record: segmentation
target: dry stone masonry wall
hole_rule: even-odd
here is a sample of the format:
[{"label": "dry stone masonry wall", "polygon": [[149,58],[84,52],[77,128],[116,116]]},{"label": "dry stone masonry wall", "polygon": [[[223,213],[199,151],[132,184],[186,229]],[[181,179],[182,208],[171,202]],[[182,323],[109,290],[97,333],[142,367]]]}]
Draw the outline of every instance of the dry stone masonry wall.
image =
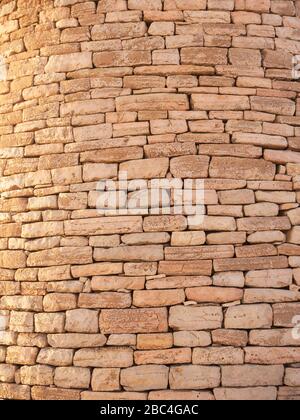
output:
[{"label": "dry stone masonry wall", "polygon": [[[0,95],[0,399],[218,399],[300,399],[300,108],[297,57],[300,53],[300,2],[287,0],[4,0],[0,1],[0,52],[2,56]],[[127,172],[129,179],[148,181],[161,178],[204,179],[204,221],[191,226],[189,214],[154,215],[147,210],[120,215],[97,210],[99,180],[116,180],[120,171]],[[104,201],[111,196],[107,190]]]}]

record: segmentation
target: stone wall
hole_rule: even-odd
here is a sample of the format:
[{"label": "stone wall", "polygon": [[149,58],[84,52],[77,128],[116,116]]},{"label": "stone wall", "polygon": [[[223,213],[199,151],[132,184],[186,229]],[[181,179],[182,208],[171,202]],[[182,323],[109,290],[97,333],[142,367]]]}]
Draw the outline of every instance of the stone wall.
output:
[{"label": "stone wall", "polygon": [[[0,5],[0,51],[7,65],[0,88],[0,398],[7,399],[300,399],[300,293],[300,86],[293,57],[300,53],[300,1],[283,0],[1,0]],[[129,213],[95,209],[100,195],[108,204],[111,192],[99,193],[98,180],[117,179],[119,171],[126,171],[130,180],[142,179],[146,182],[158,178],[205,179],[204,219],[196,224],[187,210],[169,215],[150,214],[147,208]],[[126,195],[119,196],[125,206]]]}]

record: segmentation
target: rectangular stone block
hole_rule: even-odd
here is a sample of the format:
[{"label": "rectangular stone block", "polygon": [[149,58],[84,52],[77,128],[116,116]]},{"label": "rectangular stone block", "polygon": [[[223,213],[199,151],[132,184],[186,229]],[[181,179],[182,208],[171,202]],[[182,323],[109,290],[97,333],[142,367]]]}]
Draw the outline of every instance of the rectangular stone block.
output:
[{"label": "rectangular stone block", "polygon": [[130,38],[134,38],[143,37],[147,31],[147,27],[145,22],[131,22],[129,23],[109,23],[102,25],[96,25],[93,27],[91,35],[93,40],[106,40],[111,39]]},{"label": "rectangular stone block", "polygon": [[184,64],[207,65],[218,65],[216,64],[222,65],[222,64],[226,65],[228,61],[227,54],[227,50],[222,48],[193,47],[187,48],[182,48],[181,53],[181,63]]},{"label": "rectangular stone block", "polygon": [[191,331],[208,330],[221,328],[223,317],[222,309],[219,307],[214,307],[210,306],[204,307],[180,306],[170,307],[169,326],[176,331]]},{"label": "rectangular stone block", "polygon": [[116,368],[104,368],[102,369],[94,369],[92,377],[91,386],[94,391],[101,391],[103,392],[116,391],[120,390],[120,369]]},{"label": "rectangular stone block", "polygon": [[185,366],[171,367],[170,372],[170,388],[177,390],[193,389],[194,390],[214,388],[219,386],[221,381],[220,368],[216,367],[206,367],[191,365]]},{"label": "rectangular stone block", "polygon": [[286,257],[282,257],[266,257],[246,258],[224,259],[219,259],[214,261],[214,267],[215,271],[219,272],[226,271],[251,271],[257,269],[257,270],[280,269],[284,269],[288,267],[288,261]]},{"label": "rectangular stone block", "polygon": [[[213,157],[211,162],[209,171],[212,178],[240,179],[253,180],[273,180],[275,175],[275,165],[262,159],[246,159],[226,157]],[[226,172],[224,174],[224,168],[226,168]]]},{"label": "rectangular stone block", "polygon": [[92,54],[88,52],[83,52],[81,53],[76,53],[60,55],[50,56],[48,63],[45,68],[46,72],[49,73],[69,72],[85,68],[92,68]]},{"label": "rectangular stone block", "polygon": [[168,332],[167,308],[158,308],[156,309],[142,309],[108,310],[102,310],[100,317],[100,329],[103,334],[149,333]]},{"label": "rectangular stone block", "polygon": [[54,384],[58,387],[66,388],[85,389],[89,388],[90,384],[90,376],[91,378],[90,370],[88,369],[76,367],[59,367],[55,369]]},{"label": "rectangular stone block", "polygon": [[195,301],[199,303],[226,303],[239,301],[243,299],[243,291],[239,289],[234,288],[212,287],[196,287],[192,288],[186,288],[186,295],[187,299],[191,301]]},{"label": "rectangular stone block", "polygon": [[76,352],[74,356],[74,365],[82,367],[101,367],[124,368],[129,367],[133,365],[133,350],[129,348],[105,348],[101,349],[81,349]]},{"label": "rectangular stone block", "polygon": [[192,94],[192,106],[194,110],[205,111],[223,111],[227,110],[234,111],[246,110],[250,109],[250,105],[249,98],[245,96],[223,95],[207,94]]},{"label": "rectangular stone block", "polygon": [[146,291],[135,291],[133,295],[133,305],[137,307],[156,307],[171,306],[179,304],[185,302],[185,294],[183,290],[161,290],[157,291],[153,290],[153,291],[148,290]]},{"label": "rectangular stone block", "polygon": [[214,394],[217,401],[259,401],[263,400],[268,401],[277,401],[277,387],[254,387],[252,388],[219,388],[214,390]]},{"label": "rectangular stone block", "polygon": [[250,332],[249,339],[249,343],[254,346],[271,347],[280,347],[300,345],[300,340],[295,340],[292,333],[291,329],[274,329],[272,330],[254,330]]},{"label": "rectangular stone block", "polygon": [[116,107],[117,111],[163,111],[165,110],[170,111],[174,110],[179,111],[181,110],[184,111],[189,109],[188,100],[187,96],[183,94],[165,94],[153,94],[123,97],[118,97],[116,100]]},{"label": "rectangular stone block", "polygon": [[72,401],[76,400],[80,400],[80,391],[75,390],[71,390],[60,388],[54,388],[39,386],[34,386],[31,390],[33,400],[44,400],[48,401],[67,400],[72,400]]},{"label": "rectangular stone block", "polygon": [[295,323],[294,321],[297,316],[299,316],[300,307],[300,303],[278,303],[273,306],[274,316],[274,326],[276,327],[280,327],[291,328],[295,327]]},{"label": "rectangular stone block", "polygon": [[169,160],[165,158],[158,158],[156,159],[147,159],[122,163],[120,166],[120,172],[127,172],[127,179],[146,179],[163,178],[166,176],[169,166]]},{"label": "rectangular stone block", "polygon": [[97,261],[146,261],[159,261],[164,259],[163,247],[159,245],[154,245],[150,246],[129,246],[131,247],[124,246],[110,249],[96,248],[94,252],[94,259]]},{"label": "rectangular stone block", "polygon": [[194,261],[185,262],[183,261],[161,261],[159,264],[159,274],[164,274],[168,276],[180,276],[184,275],[191,276],[210,276],[212,272],[212,261],[201,260],[200,262]]},{"label": "rectangular stone block", "polygon": [[121,234],[142,232],[142,218],[133,216],[122,216],[120,217],[110,217],[104,218],[100,217],[96,219],[85,219],[66,221],[64,222],[65,230],[65,234],[69,236],[75,236],[80,235],[84,236],[93,235]]},{"label": "rectangular stone block", "polygon": [[132,302],[131,295],[127,293],[104,292],[102,293],[92,293],[90,294],[86,293],[79,294],[78,305],[80,308],[101,309],[127,308],[130,307]]},{"label": "rectangular stone block", "polygon": [[108,52],[101,52],[93,54],[93,62],[95,66],[103,68],[108,67],[119,67],[144,65],[151,64],[151,53],[148,51],[112,51]]},{"label": "rectangular stone block", "polygon": [[1,268],[8,269],[14,269],[25,268],[26,266],[26,254],[22,251],[14,251],[10,250],[8,251],[0,251],[0,264]]},{"label": "rectangular stone block", "polygon": [[193,364],[198,365],[229,365],[244,364],[244,353],[242,349],[236,349],[232,347],[221,347],[219,348],[202,349],[198,348],[194,349],[193,354]]},{"label": "rectangular stone block", "polygon": [[248,365],[242,366],[226,366],[222,367],[222,385],[226,387],[229,386],[235,387],[260,386],[277,386],[283,384],[284,367],[279,365],[268,366]]},{"label": "rectangular stone block", "polygon": [[121,385],[124,387],[126,391],[143,391],[161,389],[167,389],[168,385],[169,377],[169,369],[165,366],[160,366],[151,365],[147,366],[138,366],[127,369],[122,370],[121,375]]},{"label": "rectangular stone block", "polygon": [[246,347],[245,350],[245,362],[252,364],[258,364],[273,365],[271,364],[283,365],[297,363],[299,362],[300,347],[278,348],[270,347],[266,348],[262,347]]},{"label": "rectangular stone block", "polygon": [[0,398],[1,398],[9,400],[30,400],[30,387],[26,385],[22,385],[10,384],[6,383],[4,384],[0,384]]},{"label": "rectangular stone block", "polygon": [[72,266],[71,271],[73,278],[88,277],[102,275],[115,275],[122,274],[123,270],[123,264],[121,263],[97,263],[93,264],[89,264],[76,266]]},{"label": "rectangular stone block", "polygon": [[51,250],[46,250],[33,253],[30,254],[27,261],[28,266],[35,267],[51,266],[71,264],[87,264],[92,262],[92,248],[88,247],[64,247],[62,248],[55,248]]},{"label": "rectangular stone block", "polygon": [[92,278],[91,287],[93,291],[117,291],[121,289],[132,290],[140,290],[144,289],[145,281],[144,277],[135,277],[101,276],[96,276]]},{"label": "rectangular stone block", "polygon": [[272,306],[265,304],[259,305],[242,305],[229,308],[228,309],[225,315],[225,328],[232,329],[247,329],[264,328],[266,329],[271,328],[273,321],[273,315]]},{"label": "rectangular stone block", "polygon": [[174,248],[174,247],[165,248],[165,259],[168,260],[177,261],[184,260],[182,261],[195,260],[200,260],[204,259],[205,260],[217,258],[230,258],[234,256],[234,250],[233,246],[227,245],[211,246],[187,247],[178,247]]},{"label": "rectangular stone block", "polygon": [[180,349],[171,349],[161,350],[143,351],[139,351],[135,352],[134,357],[136,365],[146,365],[150,364],[159,365],[163,365],[161,364],[167,365],[180,364],[191,363],[192,353],[190,348],[184,348]]},{"label": "rectangular stone block", "polygon": [[105,345],[107,340],[105,336],[101,334],[87,334],[71,333],[66,334],[49,334],[48,337],[49,344],[51,347],[58,348],[73,349],[82,348],[86,348],[101,347]]}]

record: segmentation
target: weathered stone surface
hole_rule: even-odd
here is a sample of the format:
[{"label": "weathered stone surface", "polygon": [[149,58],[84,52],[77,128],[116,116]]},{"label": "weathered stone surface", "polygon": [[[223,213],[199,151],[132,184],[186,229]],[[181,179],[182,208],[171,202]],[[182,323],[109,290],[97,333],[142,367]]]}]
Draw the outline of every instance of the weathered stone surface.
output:
[{"label": "weathered stone surface", "polygon": [[167,323],[167,310],[164,308],[160,308],[156,309],[139,309],[117,310],[105,310],[101,311],[100,320],[100,329],[102,333],[107,334],[130,333],[136,333],[165,332],[168,330]]},{"label": "weathered stone surface", "polygon": [[220,368],[216,367],[209,367],[195,366],[190,365],[186,366],[171,367],[170,372],[170,389],[205,389],[218,387],[220,384]]},{"label": "weathered stone surface", "polygon": [[55,369],[54,383],[57,387],[68,388],[82,389],[83,388],[89,388],[90,382],[90,371],[89,369],[74,367],[59,367]]},{"label": "weathered stone surface", "polygon": [[214,344],[228,346],[243,347],[247,345],[248,341],[248,334],[246,331],[229,329],[220,329],[212,332],[212,340]]},{"label": "weathered stone surface", "polygon": [[127,172],[128,179],[143,179],[164,178],[166,175],[169,167],[169,163],[168,159],[164,158],[159,158],[155,159],[148,159],[137,161],[132,161],[120,164],[120,172]]},{"label": "weathered stone surface", "polygon": [[201,260],[200,262],[194,261],[185,262],[183,261],[166,261],[160,262],[159,267],[159,273],[164,274],[170,276],[180,276],[184,275],[191,276],[195,276],[202,275],[207,276],[211,275],[212,271],[212,263],[209,259],[208,261]]},{"label": "weathered stone surface", "polygon": [[293,115],[295,111],[295,106],[294,102],[288,99],[284,98],[277,98],[276,102],[272,98],[266,97],[251,97],[251,109],[255,111],[264,112],[268,112],[281,115]]},{"label": "weathered stone surface", "polygon": [[22,251],[0,251],[0,265],[2,268],[9,269],[16,269],[26,267],[26,256],[24,252]]},{"label": "weathered stone surface", "polygon": [[209,158],[206,156],[187,156],[189,157],[183,156],[185,157],[179,157],[171,159],[170,166],[170,171],[174,177],[179,178],[205,178],[208,176],[208,172]]},{"label": "weathered stone surface", "polygon": [[163,259],[163,247],[159,245],[155,245],[151,246],[138,246],[125,247],[125,246],[117,248],[108,249],[96,248],[94,252],[94,259],[97,261],[159,261]]},{"label": "weathered stone surface", "polygon": [[144,277],[131,277],[105,276],[99,277],[97,276],[92,278],[91,287],[93,291],[117,291],[121,289],[134,290],[140,290],[144,289],[145,281]]},{"label": "weathered stone surface", "polygon": [[164,366],[160,366],[151,365],[147,366],[138,366],[127,369],[122,370],[121,375],[121,384],[125,389],[127,391],[143,391],[161,389],[167,389],[168,385],[169,375],[169,369]]},{"label": "weathered stone surface", "polygon": [[227,272],[222,273],[216,273],[213,277],[213,282],[214,286],[227,287],[244,287],[245,281],[243,273],[239,272]]},{"label": "weathered stone surface", "polygon": [[202,349],[198,348],[194,349],[193,354],[193,364],[200,365],[229,365],[244,364],[244,355],[243,350],[239,349],[235,349],[231,347],[219,347],[221,348]]},{"label": "weathered stone surface", "polygon": [[285,384],[285,385],[294,387],[297,386],[297,387],[300,386],[299,371],[299,369],[286,369],[286,373],[284,382]]},{"label": "weathered stone surface", "polygon": [[209,332],[199,331],[177,331],[179,332],[174,332],[174,345],[177,347],[206,347],[210,345],[212,343],[210,334]]},{"label": "weathered stone surface", "polygon": [[186,295],[188,300],[195,301],[199,303],[225,303],[237,301],[241,300],[243,297],[243,291],[238,289],[230,288],[205,287],[204,287],[197,288],[186,288]]},{"label": "weathered stone surface", "polygon": [[37,359],[37,362],[41,364],[60,367],[73,365],[72,364],[73,356],[73,350],[71,349],[57,349],[48,348],[44,349],[41,349]]},{"label": "weathered stone surface", "polygon": [[172,329],[177,330],[187,331],[208,330],[213,329],[220,328],[223,320],[223,316],[221,308],[217,307],[194,307],[176,306],[171,308],[170,309],[170,313],[169,324]]},{"label": "weathered stone surface", "polygon": [[74,365],[84,367],[110,367],[123,368],[127,367],[132,366],[133,362],[133,351],[128,348],[116,348],[118,349],[110,348],[106,348],[102,349],[82,349],[77,351],[74,356]]},{"label": "weathered stone surface", "polygon": [[10,364],[23,365],[34,365],[36,361],[36,358],[38,353],[38,349],[34,347],[17,347],[13,346],[7,348],[6,363]]},{"label": "weathered stone surface", "polygon": [[135,363],[139,365],[158,364],[156,365],[165,364],[165,365],[191,363],[192,353],[190,348],[183,348],[181,349],[154,350],[150,351],[141,351],[135,352]]},{"label": "weathered stone surface", "polygon": [[153,391],[149,393],[149,400],[160,401],[164,401],[169,400],[176,401],[176,400],[180,401],[184,400],[187,401],[191,400],[192,401],[200,400],[201,401],[213,401],[214,399],[213,394],[209,392],[203,391],[184,391],[165,390],[161,391]]},{"label": "weathered stone surface", "polygon": [[48,339],[50,347],[71,349],[76,348],[86,348],[101,347],[105,345],[107,340],[105,336],[101,334],[88,334],[71,333],[67,334],[52,334],[48,335]]},{"label": "weathered stone surface", "polygon": [[76,308],[76,296],[73,294],[56,293],[52,293],[45,296],[43,303],[44,310],[47,312],[59,312],[69,310]]},{"label": "weathered stone surface", "polygon": [[120,388],[120,369],[116,368],[105,368],[101,369],[94,369],[92,377],[91,386],[94,391],[100,391],[104,392],[113,391],[118,391]]},{"label": "weathered stone surface", "polygon": [[[120,24],[116,23],[111,23],[104,25],[98,25],[94,26],[92,33],[92,39],[97,40],[110,39],[114,39],[126,37],[132,38],[139,37],[143,36],[146,32],[146,26],[144,22],[140,22],[136,23],[124,23]],[[110,11],[113,9],[103,10],[99,9],[100,12],[106,11]]]},{"label": "weathered stone surface", "polygon": [[290,329],[277,329],[275,330],[254,330],[250,332],[249,339],[249,343],[256,346],[275,347],[293,346],[297,344],[299,340],[295,340],[292,333]]},{"label": "weathered stone surface", "polygon": [[288,262],[286,258],[278,257],[257,257],[255,258],[245,258],[227,259],[223,259],[215,260],[214,265],[215,271],[219,272],[222,271],[239,271],[237,270],[245,271],[249,271],[255,269],[265,270],[266,269],[282,269],[288,267]]},{"label": "weathered stone surface", "polygon": [[193,109],[203,111],[213,111],[234,110],[234,111],[250,109],[249,99],[245,96],[240,96],[214,95],[200,94],[202,95],[194,94],[192,97],[192,101]]},{"label": "weathered stone surface", "polygon": [[55,248],[51,250],[40,251],[35,253],[31,253],[28,258],[27,262],[28,266],[35,267],[42,267],[46,265],[51,266],[71,264],[87,264],[92,262],[92,249],[89,247],[64,247],[60,248]]},{"label": "weathered stone surface", "polygon": [[293,328],[297,322],[296,318],[299,314],[300,303],[288,303],[284,304],[280,303],[273,306],[274,318],[274,326],[279,327]]},{"label": "weathered stone surface", "polygon": [[297,292],[285,290],[261,289],[250,289],[245,291],[244,298],[244,303],[254,303],[261,302],[268,303],[287,302],[291,302],[298,301],[299,297],[299,293]]},{"label": "weathered stone surface", "polygon": [[185,299],[185,295],[183,290],[165,290],[153,291],[147,290],[149,291],[135,291],[133,295],[133,305],[137,307],[156,307],[171,306],[183,303]]},{"label": "weathered stone surface", "polygon": [[78,306],[82,308],[101,309],[127,308],[131,306],[131,300],[132,302],[131,296],[127,293],[104,292],[97,294],[94,293],[90,294],[80,294],[78,301]]},{"label": "weathered stone surface", "polygon": [[159,333],[155,334],[139,334],[137,337],[137,348],[141,350],[153,350],[171,348],[173,345],[173,337],[171,333]]},{"label": "weathered stone surface", "polygon": [[1,382],[4,382],[9,383],[14,382],[15,378],[16,371],[16,367],[11,365],[1,364],[0,367],[0,376]]},{"label": "weathered stone surface", "polygon": [[[211,162],[209,171],[211,177],[216,178],[230,178],[235,179],[258,180],[273,180],[275,175],[275,167],[272,163],[259,159],[224,158],[214,157]],[[226,168],[226,172],[224,174],[224,168]]]},{"label": "weathered stone surface", "polygon": [[246,274],[246,286],[250,287],[269,288],[267,287],[274,288],[282,288],[287,287],[292,284],[292,278],[293,274],[291,269],[283,269],[281,270],[263,270],[251,271]]},{"label": "weathered stone surface", "polygon": [[230,258],[234,256],[234,250],[232,246],[224,246],[219,246],[188,247],[172,248],[165,248],[165,256],[166,260],[178,261],[179,260],[199,260],[203,259],[206,260],[218,257],[219,258]]},{"label": "weathered stone surface", "polygon": [[98,311],[93,311],[82,309],[74,309],[76,310],[66,311],[66,319],[65,330],[69,332],[90,333],[98,333]]},{"label": "weathered stone surface", "polygon": [[277,398],[277,391],[276,387],[255,387],[251,388],[219,388],[214,390],[214,394],[217,401],[263,401],[261,400],[270,401],[275,401]]},{"label": "weathered stone surface", "polygon": [[143,227],[144,231],[148,232],[165,231],[181,231],[185,230],[187,226],[187,222],[185,216],[151,216],[145,218]]},{"label": "weathered stone surface", "polygon": [[273,363],[280,364],[287,364],[298,363],[299,359],[300,347],[280,348],[274,348],[270,347],[266,348],[262,347],[247,347],[245,350],[245,362],[252,364],[261,364],[272,365]]},{"label": "weathered stone surface", "polygon": [[225,318],[225,327],[235,329],[244,329],[265,328],[269,328],[272,326],[273,316],[272,308],[268,305],[263,304],[261,305],[242,305],[234,307],[229,308],[226,313]]},{"label": "weathered stone surface", "polygon": [[88,401],[92,400],[99,401],[108,401],[106,400],[113,401],[127,401],[135,400],[139,401],[140,400],[144,401],[147,400],[147,393],[141,392],[95,392],[85,391],[81,393],[81,399],[84,400]]},{"label": "weathered stone surface", "polygon": [[29,400],[30,398],[30,387],[26,385],[21,385],[11,384],[3,383],[5,384],[0,384],[0,397],[4,399],[11,400]]},{"label": "weathered stone surface", "polygon": [[123,265],[122,263],[97,263],[93,264],[89,264],[77,266],[76,265],[72,267],[71,271],[73,278],[84,277],[103,275],[115,275],[120,274],[122,273]]},{"label": "weathered stone surface", "polygon": [[53,368],[52,368],[48,366],[36,365],[38,366],[25,366],[21,367],[20,372],[21,383],[25,385],[44,385],[44,386],[53,384]]},{"label": "weathered stone surface", "polygon": [[203,232],[175,232],[173,233],[172,234],[171,245],[174,246],[192,246],[203,245],[205,242],[205,233]]},{"label": "weathered stone surface", "polygon": [[134,97],[121,97],[117,98],[116,103],[116,107],[117,111],[146,111],[181,110],[183,111],[188,109],[188,105],[187,96],[182,94],[179,95],[175,94],[150,94],[148,95],[141,95]]},{"label": "weathered stone surface", "polygon": [[35,400],[45,400],[49,401],[54,400],[52,401],[63,400],[79,400],[80,398],[80,391],[68,389],[58,388],[54,388],[39,386],[36,386],[32,387],[32,399]]},{"label": "weathered stone surface", "polygon": [[131,217],[109,218],[88,219],[67,221],[64,223],[65,227],[65,234],[70,236],[79,235],[85,236],[88,235],[98,235],[117,234],[136,233],[142,231],[142,217],[135,217]]},{"label": "weathered stone surface", "polygon": [[67,54],[60,56],[59,55],[50,57],[47,65],[45,69],[47,73],[64,72],[72,71],[77,70],[84,68],[92,68],[92,58],[91,53],[85,52],[83,53],[77,53]]},{"label": "weathered stone surface", "polygon": [[1,309],[10,310],[22,311],[39,312],[43,310],[43,298],[39,296],[3,296],[0,300]]},{"label": "weathered stone surface", "polygon": [[264,386],[277,386],[282,384],[283,382],[284,369],[283,366],[265,366],[245,365],[243,366],[226,366],[222,367],[222,385],[226,387],[231,387]]}]

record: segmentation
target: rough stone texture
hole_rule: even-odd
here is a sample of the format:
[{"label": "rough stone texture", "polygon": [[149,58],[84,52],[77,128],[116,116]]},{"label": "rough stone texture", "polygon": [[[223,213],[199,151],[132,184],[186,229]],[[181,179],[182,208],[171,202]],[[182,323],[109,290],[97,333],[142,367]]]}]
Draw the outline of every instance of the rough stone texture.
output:
[{"label": "rough stone texture", "polygon": [[[300,54],[300,1],[293,0],[0,0],[0,53],[1,57],[0,104],[0,399],[23,400],[300,400],[300,376],[300,83],[293,73],[293,58]],[[159,193],[159,182],[172,182],[171,189],[149,201],[147,186]],[[184,209],[178,204],[183,180],[188,194]],[[191,208],[198,200],[203,218],[194,216]],[[196,186],[204,186],[204,195],[196,195]],[[120,188],[120,195],[114,197],[113,182]],[[124,185],[125,174],[130,183],[128,190]],[[114,210],[113,200],[119,205],[120,212]]]}]

